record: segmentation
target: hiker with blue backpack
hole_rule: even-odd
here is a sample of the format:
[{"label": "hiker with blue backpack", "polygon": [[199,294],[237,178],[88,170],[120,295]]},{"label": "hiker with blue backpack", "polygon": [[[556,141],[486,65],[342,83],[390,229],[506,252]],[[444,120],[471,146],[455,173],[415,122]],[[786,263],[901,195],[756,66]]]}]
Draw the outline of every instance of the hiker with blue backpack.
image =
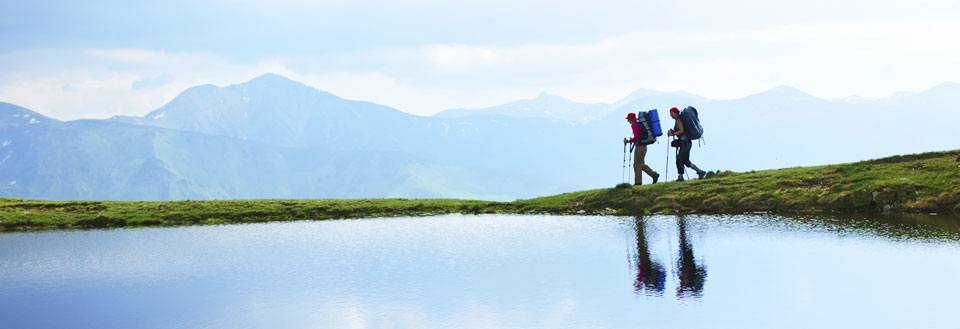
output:
[{"label": "hiker with blue backpack", "polygon": [[679,176],[677,181],[684,181],[684,167],[688,167],[696,171],[699,179],[705,178],[707,173],[699,168],[690,161],[690,154],[692,147],[692,140],[699,139],[702,135],[703,131],[700,125],[697,110],[689,105],[681,112],[678,108],[674,107],[670,109],[670,116],[675,120],[675,124],[674,128],[668,131],[668,136],[675,136],[676,138],[670,145],[677,148],[676,164]]},{"label": "hiker with blue backpack", "polygon": [[[631,112],[626,116],[626,120],[630,123],[634,137],[628,139],[624,138],[624,144],[630,144],[630,150],[634,153],[633,162],[635,181],[634,185],[642,185],[642,174],[645,173],[652,178],[652,184],[656,184],[660,175],[647,165],[645,163],[645,156],[647,152],[647,145],[654,143],[658,132],[662,133],[659,127],[659,120],[656,116],[656,110],[652,110],[652,115],[648,112],[640,112],[639,114]],[[652,117],[657,119],[654,123]]]}]

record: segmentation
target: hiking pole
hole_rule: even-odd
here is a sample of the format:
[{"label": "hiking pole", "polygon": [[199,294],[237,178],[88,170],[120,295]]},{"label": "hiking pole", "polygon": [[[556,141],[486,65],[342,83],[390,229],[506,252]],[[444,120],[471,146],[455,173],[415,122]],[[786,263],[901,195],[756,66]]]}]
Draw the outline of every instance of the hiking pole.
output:
[{"label": "hiking pole", "polygon": [[672,143],[668,143],[667,148],[665,165],[664,178],[664,183],[669,182],[669,171],[668,173],[669,165],[669,150],[672,146]]},{"label": "hiking pole", "polygon": [[631,143],[629,147],[628,162],[627,168],[628,176],[626,183],[631,184],[631,179],[629,178],[633,177],[634,182],[636,178],[635,176],[634,161],[634,148],[635,144]]},{"label": "hiking pole", "polygon": [[632,160],[632,156],[633,152],[632,145],[628,142],[626,145],[626,157],[625,174],[624,183],[630,183],[631,170]]},{"label": "hiking pole", "polygon": [[622,183],[626,183],[627,181],[627,140],[625,137],[623,140],[623,163],[620,167],[620,182]]}]

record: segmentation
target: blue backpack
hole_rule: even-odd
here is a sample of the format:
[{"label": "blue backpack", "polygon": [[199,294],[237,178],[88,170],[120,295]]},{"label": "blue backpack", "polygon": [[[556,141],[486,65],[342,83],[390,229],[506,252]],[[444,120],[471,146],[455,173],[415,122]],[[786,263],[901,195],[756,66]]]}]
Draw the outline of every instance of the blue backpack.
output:
[{"label": "blue backpack", "polygon": [[658,135],[656,134],[657,130],[660,130],[659,125],[659,119],[656,123],[656,126],[650,119],[648,112],[639,111],[637,117],[637,122],[641,125],[642,129],[641,134],[641,139],[637,142],[643,145],[649,145],[655,143]]},{"label": "blue backpack", "polygon": [[663,135],[663,134],[657,109],[653,109],[647,112],[647,119],[650,124],[652,133],[654,137],[658,137]]},{"label": "blue backpack", "polygon": [[685,133],[680,138],[686,140],[696,140],[701,138],[703,134],[703,128],[700,122],[697,110],[693,106],[689,106],[680,111],[680,116],[683,121]]}]

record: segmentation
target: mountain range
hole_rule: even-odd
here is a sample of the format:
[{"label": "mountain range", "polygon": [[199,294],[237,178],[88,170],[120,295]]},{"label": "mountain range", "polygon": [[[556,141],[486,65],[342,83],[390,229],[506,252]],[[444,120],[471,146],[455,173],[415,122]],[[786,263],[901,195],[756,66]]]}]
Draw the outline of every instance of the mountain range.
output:
[{"label": "mountain range", "polygon": [[[741,171],[853,161],[895,154],[959,148],[954,126],[960,117],[960,84],[946,83],[924,92],[881,99],[823,100],[787,86],[738,99],[714,100],[686,93],[640,90],[612,103],[580,103],[549,94],[487,108],[447,110],[432,116],[417,116],[375,103],[344,99],[275,74],[267,74],[243,83],[224,87],[205,85],[188,88],[168,103],[142,117],[119,116],[104,120],[60,121],[9,103],[0,103],[0,196],[45,199],[175,200],[179,199],[431,197],[507,200],[613,185],[621,181],[622,140],[630,131],[623,118],[627,112],[660,108],[665,129],[673,123],[665,114],[669,106],[697,106],[705,129],[704,138],[693,151],[693,161],[705,169]],[[664,137],[648,151],[647,162],[661,173],[666,169],[675,177],[672,152]]]}]

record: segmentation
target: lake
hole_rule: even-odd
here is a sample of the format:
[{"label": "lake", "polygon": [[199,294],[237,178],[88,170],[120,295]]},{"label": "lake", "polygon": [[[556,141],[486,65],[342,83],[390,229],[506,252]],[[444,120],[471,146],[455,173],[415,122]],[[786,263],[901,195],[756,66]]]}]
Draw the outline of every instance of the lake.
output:
[{"label": "lake", "polygon": [[941,216],[854,218],[793,218],[773,216],[659,216],[641,217],[453,215],[416,218],[310,221],[238,225],[0,234],[0,328],[303,328],[424,327],[487,328],[498,327],[581,328],[585,327],[676,328],[959,328],[960,282],[960,220]]}]

